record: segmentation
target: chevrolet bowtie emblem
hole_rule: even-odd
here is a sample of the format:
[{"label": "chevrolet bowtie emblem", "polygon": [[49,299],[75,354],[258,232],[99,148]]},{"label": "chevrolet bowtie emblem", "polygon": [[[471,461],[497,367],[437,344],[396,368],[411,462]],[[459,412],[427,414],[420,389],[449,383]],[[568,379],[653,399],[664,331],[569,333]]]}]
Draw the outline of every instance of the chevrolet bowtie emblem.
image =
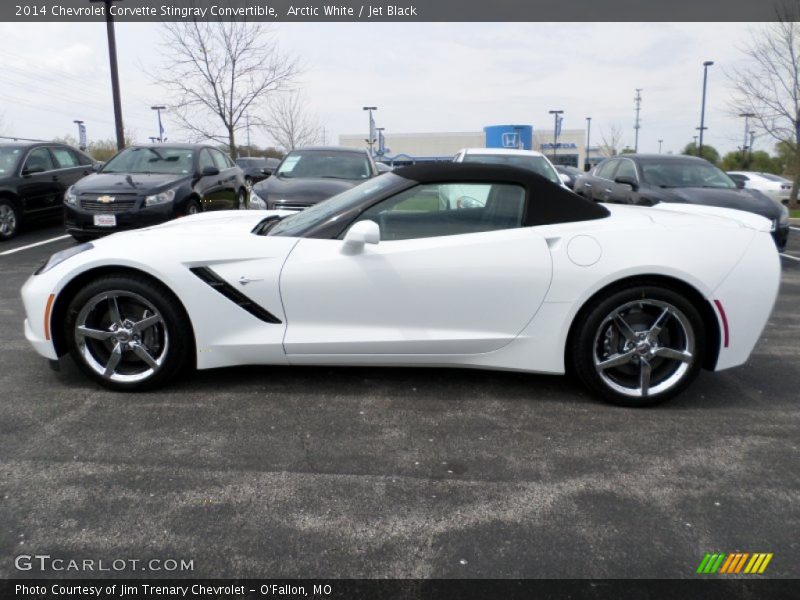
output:
[{"label": "chevrolet bowtie emblem", "polygon": [[103,203],[110,203],[114,201],[114,196],[106,195],[102,195],[97,198],[97,201]]}]

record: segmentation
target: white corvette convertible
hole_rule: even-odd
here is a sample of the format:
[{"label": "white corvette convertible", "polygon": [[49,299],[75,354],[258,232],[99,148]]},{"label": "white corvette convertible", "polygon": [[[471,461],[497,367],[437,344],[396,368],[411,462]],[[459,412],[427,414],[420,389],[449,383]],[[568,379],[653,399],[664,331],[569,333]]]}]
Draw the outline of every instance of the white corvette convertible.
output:
[{"label": "white corvette convertible", "polygon": [[[674,204],[646,207],[596,205],[530,172],[511,167],[470,164],[439,164],[404,168],[369,181],[302,212],[235,211],[200,214],[149,228],[118,234],[56,253],[23,287],[26,337],[40,354],[53,361],[68,353],[88,376],[114,390],[137,390],[165,384],[189,367],[204,369],[241,364],[451,366],[561,374],[570,369],[596,394],[617,404],[644,405],[664,400],[686,388],[701,368],[720,371],[746,362],[770,315],[779,287],[780,267],[768,220],[742,211]],[[471,188],[486,194],[485,204],[468,200]],[[455,185],[465,201],[448,201]]]}]

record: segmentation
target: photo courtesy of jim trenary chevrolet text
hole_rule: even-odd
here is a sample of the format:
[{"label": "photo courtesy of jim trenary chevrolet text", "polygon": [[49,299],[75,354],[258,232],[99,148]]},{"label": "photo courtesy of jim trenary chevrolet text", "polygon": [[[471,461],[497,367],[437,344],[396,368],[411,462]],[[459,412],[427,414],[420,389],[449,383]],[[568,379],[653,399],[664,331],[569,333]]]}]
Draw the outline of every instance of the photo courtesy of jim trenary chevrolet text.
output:
[{"label": "photo courtesy of jim trenary chevrolet text", "polygon": [[503,0],[7,0],[0,10],[0,600],[147,599],[266,600],[790,599],[800,590],[800,135],[800,0],[542,1]]}]

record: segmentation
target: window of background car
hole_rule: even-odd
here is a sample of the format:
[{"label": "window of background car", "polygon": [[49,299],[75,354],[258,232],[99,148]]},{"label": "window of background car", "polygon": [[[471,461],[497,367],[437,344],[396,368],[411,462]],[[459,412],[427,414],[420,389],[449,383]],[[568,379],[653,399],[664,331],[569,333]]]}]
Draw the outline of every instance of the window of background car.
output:
[{"label": "window of background car", "polygon": [[22,154],[22,147],[5,146],[0,148],[0,175],[5,177],[10,176],[14,173],[17,164]]},{"label": "window of background car", "polygon": [[221,151],[211,149],[210,152],[216,167],[221,171],[230,168],[225,156]]},{"label": "window of background car", "polygon": [[317,226],[362,204],[371,197],[377,197],[394,189],[400,189],[409,185],[410,181],[392,173],[388,173],[365,182],[295,214],[285,218],[268,231],[268,235],[275,235],[291,237],[300,237]]},{"label": "window of background car", "polygon": [[45,147],[40,147],[31,150],[26,160],[23,170],[34,171],[48,171],[54,169],[54,164],[49,150]]},{"label": "window of background car", "polygon": [[[389,198],[367,209],[356,221],[373,220],[379,225],[382,240],[401,240],[454,235],[517,228],[522,226],[525,201],[525,191],[523,187],[509,184],[449,183],[419,185]],[[452,192],[457,189],[461,197],[453,201]]]},{"label": "window of background car", "polygon": [[610,180],[614,177],[614,172],[617,166],[619,161],[615,160],[605,160],[598,166],[595,172],[595,176],[606,179]]},{"label": "window of background car", "polygon": [[51,151],[57,163],[57,168],[73,168],[79,166],[77,158],[71,150],[61,147],[51,147]]},{"label": "window of background car", "polygon": [[216,166],[208,149],[201,149],[199,157],[199,164],[198,166],[201,173],[204,169],[208,167],[212,167],[212,168]]},{"label": "window of background car", "polygon": [[615,178],[624,177],[630,178],[638,181],[638,178],[635,166],[632,160],[624,159],[620,159],[619,163],[619,167],[614,175]]},{"label": "window of background car", "polygon": [[722,171],[709,163],[698,161],[671,160],[660,162],[642,162],[642,174],[643,180],[652,185],[667,188],[683,188],[687,187],[733,189],[737,187],[732,179]]},{"label": "window of background car", "polygon": [[122,151],[108,161],[101,171],[103,173],[146,173],[169,174],[192,174],[193,162],[193,150],[185,148],[174,148],[160,146],[156,148],[144,147],[131,147]]},{"label": "window of background car", "polygon": [[295,151],[288,154],[284,159],[276,172],[277,176],[287,178],[330,178],[356,180],[369,178],[372,172],[368,158],[364,153],[315,150],[313,151]]},{"label": "window of background car", "polygon": [[560,185],[561,181],[556,172],[547,159],[541,156],[520,155],[482,154],[468,153],[464,156],[463,163],[474,163],[493,164],[513,166],[533,171],[551,181]]}]

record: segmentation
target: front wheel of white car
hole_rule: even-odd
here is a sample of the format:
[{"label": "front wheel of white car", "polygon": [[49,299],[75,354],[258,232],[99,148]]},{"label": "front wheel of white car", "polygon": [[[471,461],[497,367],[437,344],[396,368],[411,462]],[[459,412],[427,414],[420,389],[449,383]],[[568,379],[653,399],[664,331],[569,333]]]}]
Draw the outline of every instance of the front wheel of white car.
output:
[{"label": "front wheel of white car", "polygon": [[627,406],[647,406],[663,402],[684,390],[698,374],[704,359],[705,333],[702,318],[694,305],[681,295],[670,289],[658,286],[642,285],[614,292],[603,298],[584,314],[581,327],[572,338],[571,353],[576,374],[591,390],[612,403]]},{"label": "front wheel of white car", "polygon": [[65,323],[65,335],[72,358],[88,376],[108,388],[123,391],[134,391],[154,388],[167,382],[179,374],[188,363],[191,347],[191,333],[186,318],[176,306],[176,302],[164,289],[145,278],[134,275],[112,275],[97,279],[82,288],[70,302]]}]

